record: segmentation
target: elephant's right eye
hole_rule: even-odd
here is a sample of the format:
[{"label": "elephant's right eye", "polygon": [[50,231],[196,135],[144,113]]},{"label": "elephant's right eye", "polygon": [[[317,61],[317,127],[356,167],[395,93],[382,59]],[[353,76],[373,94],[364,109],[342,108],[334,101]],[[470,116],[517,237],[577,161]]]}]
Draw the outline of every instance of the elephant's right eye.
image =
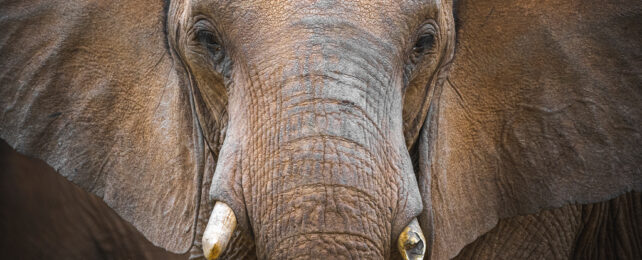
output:
[{"label": "elephant's right eye", "polygon": [[432,49],[435,39],[434,40],[434,35],[432,33],[428,33],[423,35],[418,38],[413,47],[413,51],[417,53],[421,54],[428,50]]},{"label": "elephant's right eye", "polygon": [[197,38],[202,45],[207,48],[210,53],[214,55],[218,54],[221,50],[222,49],[220,44],[215,34],[209,31],[203,30],[202,30],[197,33]]},{"label": "elephant's right eye", "polygon": [[414,43],[412,50],[412,54],[411,59],[415,62],[419,62],[424,55],[434,53],[434,48],[436,44],[436,31],[435,27],[430,23],[426,23],[420,28],[419,33]]}]

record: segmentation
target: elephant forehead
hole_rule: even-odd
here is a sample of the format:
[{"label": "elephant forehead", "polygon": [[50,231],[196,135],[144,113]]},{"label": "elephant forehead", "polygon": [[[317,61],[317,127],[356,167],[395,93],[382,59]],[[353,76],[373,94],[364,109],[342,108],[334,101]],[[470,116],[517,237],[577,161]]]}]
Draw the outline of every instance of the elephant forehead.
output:
[{"label": "elephant forehead", "polygon": [[[415,23],[421,23],[424,18],[435,18],[437,14],[438,1],[433,0],[421,1],[340,1],[328,0],[306,1],[277,1],[260,0],[238,1],[206,0],[195,0],[191,8],[197,13],[211,15],[230,38],[238,39],[236,44],[250,43],[254,41],[268,40],[276,40],[280,38],[300,38],[308,34],[339,27],[345,28],[347,25],[364,30],[376,37],[392,41],[403,37],[410,27],[414,29]],[[342,35],[350,36],[353,32],[347,32]],[[314,31],[304,29],[319,29]]]}]

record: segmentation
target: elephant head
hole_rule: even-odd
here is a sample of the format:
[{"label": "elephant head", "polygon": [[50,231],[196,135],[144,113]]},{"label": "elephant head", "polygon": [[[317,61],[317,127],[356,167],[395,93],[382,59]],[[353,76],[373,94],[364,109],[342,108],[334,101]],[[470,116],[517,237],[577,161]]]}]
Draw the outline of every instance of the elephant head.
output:
[{"label": "elephant head", "polygon": [[[98,195],[155,244],[177,253],[200,247],[205,232],[204,248],[209,257],[278,259],[328,256],[371,259],[431,256],[437,259],[453,257],[464,246],[493,227],[498,219],[578,202],[585,203],[606,200],[627,191],[642,189],[640,120],[641,108],[639,42],[620,25],[639,27],[640,3],[628,13],[611,4],[601,12],[573,3],[557,6],[547,2],[513,6],[502,1],[455,2],[448,0],[404,1],[232,1],[210,0],[144,1],[80,1],[39,1],[3,3],[0,14],[0,105],[0,136],[19,151],[43,159],[70,180]],[[564,15],[575,12],[586,13],[588,18],[565,20]],[[459,14],[458,32],[455,28],[455,10]]]},{"label": "elephant head", "polygon": [[[388,258],[402,231],[422,210],[421,200],[407,145],[415,142],[427,110],[432,87],[444,76],[453,53],[453,22],[450,3],[442,2],[361,5],[329,1],[274,4],[261,1],[223,4],[218,1],[190,1],[170,3],[167,26],[169,43],[176,60],[180,60],[195,92],[196,115],[210,148],[222,139],[210,192],[210,198],[231,209],[239,230],[251,231],[259,258],[311,257],[322,253],[363,258]],[[204,244],[206,250],[225,245],[215,243],[226,236]],[[233,227],[222,227],[211,221],[209,229],[216,230]],[[404,102],[405,92],[412,92],[412,99]],[[220,130],[211,129],[222,125],[226,132],[219,137]],[[403,118],[404,105],[411,113]]]}]

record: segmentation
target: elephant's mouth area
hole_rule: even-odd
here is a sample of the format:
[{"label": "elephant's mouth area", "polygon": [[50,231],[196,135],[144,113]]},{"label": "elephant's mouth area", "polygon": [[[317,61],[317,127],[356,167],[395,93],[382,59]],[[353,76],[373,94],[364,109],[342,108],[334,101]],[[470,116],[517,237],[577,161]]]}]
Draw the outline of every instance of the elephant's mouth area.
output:
[{"label": "elephant's mouth area", "polygon": [[384,241],[389,241],[390,225],[386,225],[392,217],[390,213],[379,210],[379,204],[361,190],[345,186],[314,184],[309,184],[286,192],[274,194],[274,199],[267,200],[263,203],[279,205],[272,209],[252,212],[251,216],[259,249],[273,251],[286,251],[294,245],[304,243],[302,241],[317,241],[319,249],[333,244],[339,247],[355,248],[360,247],[366,248],[372,251],[379,251],[378,254],[383,255],[382,248],[390,247]]},{"label": "elephant's mouth area", "polygon": [[383,253],[374,240],[359,234],[355,234],[347,232],[318,232],[316,233],[310,233],[291,235],[281,240],[268,258],[271,259],[294,259],[298,258],[313,259],[322,256],[343,256],[358,259],[384,259]]}]

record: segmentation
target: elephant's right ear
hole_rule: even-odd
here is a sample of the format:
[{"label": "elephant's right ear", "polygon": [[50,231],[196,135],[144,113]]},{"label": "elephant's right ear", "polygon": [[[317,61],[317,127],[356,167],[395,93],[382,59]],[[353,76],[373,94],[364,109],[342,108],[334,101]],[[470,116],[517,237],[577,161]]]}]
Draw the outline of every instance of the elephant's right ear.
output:
[{"label": "elephant's right ear", "polygon": [[190,248],[194,235],[194,226],[204,163],[203,157],[204,143],[193,115],[192,93],[181,81],[179,62],[172,60],[164,31],[167,4],[160,0],[135,1],[69,0],[36,0],[32,1],[1,1],[0,13],[0,137],[22,153],[42,159],[66,177],[85,189],[98,195],[121,216],[130,222],[155,244],[174,252],[185,252]]},{"label": "elephant's right ear", "polygon": [[457,45],[449,77],[435,93],[419,139],[419,186],[424,199],[425,210],[420,219],[425,232],[433,235],[432,259],[454,258],[463,247],[494,227],[499,219],[535,213],[542,209],[555,208],[575,203],[592,203],[608,200],[629,191],[642,191],[642,25],[642,2],[633,0],[614,3],[576,0],[567,1],[465,0],[459,1]]}]

